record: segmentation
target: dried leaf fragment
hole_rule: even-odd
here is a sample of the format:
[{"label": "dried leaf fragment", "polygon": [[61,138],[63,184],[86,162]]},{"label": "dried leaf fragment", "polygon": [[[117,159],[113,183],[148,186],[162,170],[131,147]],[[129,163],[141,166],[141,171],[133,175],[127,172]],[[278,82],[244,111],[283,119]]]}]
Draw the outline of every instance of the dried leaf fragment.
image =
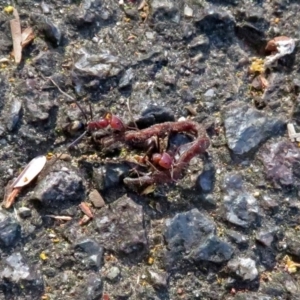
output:
[{"label": "dried leaf fragment", "polygon": [[156,188],[156,185],[153,184],[148,186],[141,192],[141,195],[147,195],[154,192]]},{"label": "dried leaf fragment", "polygon": [[14,7],[13,14],[15,18],[11,20],[10,21],[10,25],[13,43],[13,55],[16,63],[18,64],[21,62],[22,56],[22,37],[20,20],[18,12]]},{"label": "dried leaf fragment", "polygon": [[85,215],[83,217],[79,222],[79,226],[80,224],[81,226],[87,223],[92,219],[94,218],[94,216],[90,208],[87,203],[83,202],[82,201],[79,205],[79,207]]},{"label": "dried leaf fragment", "polygon": [[295,129],[293,124],[289,123],[288,122],[287,126],[289,138],[292,142],[296,142],[294,141],[300,142],[300,133],[296,133]]},{"label": "dried leaf fragment", "polygon": [[251,84],[251,86],[257,90],[261,90],[261,91],[265,89],[269,86],[268,80],[261,74],[257,76],[256,76],[253,80]]},{"label": "dried leaf fragment", "polygon": [[28,184],[41,172],[45,165],[47,161],[45,156],[38,156],[31,160],[30,162],[24,169],[18,177],[12,184],[12,188],[17,188],[22,187]]},{"label": "dried leaf fragment", "polygon": [[81,226],[86,224],[92,219],[86,215],[85,214],[79,222],[80,227]]},{"label": "dried leaf fragment", "polygon": [[276,37],[268,42],[265,49],[267,52],[271,52],[272,54],[265,59],[265,66],[268,66],[272,64],[280,58],[293,52],[295,48],[295,39],[284,36],[278,36],[280,37]]},{"label": "dried leaf fragment", "polygon": [[286,45],[290,47],[291,46],[295,43],[294,40],[286,36],[278,36],[269,41],[266,46],[265,49],[267,52],[279,52],[278,47]]},{"label": "dried leaf fragment", "polygon": [[92,218],[90,219],[94,218],[94,216],[90,208],[87,204],[88,203],[82,202],[79,205],[79,207],[85,215],[86,215],[90,218]]},{"label": "dried leaf fragment", "polygon": [[49,215],[45,215],[48,217],[58,220],[64,221],[68,221],[72,220],[72,217],[68,216],[63,216]]},{"label": "dried leaf fragment", "polygon": [[26,28],[26,29],[22,31],[22,40],[21,44],[22,48],[26,47],[28,44],[32,42],[35,37],[34,34],[32,27],[30,27]]},{"label": "dried leaf fragment", "polygon": [[23,187],[27,185],[41,172],[44,167],[46,163],[46,157],[44,156],[39,156],[30,161],[30,162],[24,169],[21,173],[17,178],[18,179],[14,180],[12,184],[9,183],[8,187],[6,189],[7,193],[5,195],[3,204],[4,208],[10,208],[12,204],[13,204],[15,199],[18,195]]}]

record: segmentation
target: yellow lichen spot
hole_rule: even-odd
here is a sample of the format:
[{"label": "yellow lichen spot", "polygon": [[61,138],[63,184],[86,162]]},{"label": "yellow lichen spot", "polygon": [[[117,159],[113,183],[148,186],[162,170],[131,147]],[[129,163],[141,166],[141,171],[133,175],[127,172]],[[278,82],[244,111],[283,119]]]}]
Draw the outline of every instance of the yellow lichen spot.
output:
[{"label": "yellow lichen spot", "polygon": [[148,260],[148,264],[151,265],[154,263],[154,258],[153,257],[149,257]]},{"label": "yellow lichen spot", "polygon": [[217,234],[220,238],[221,237],[225,235],[224,228],[217,227]]},{"label": "yellow lichen spot", "polygon": [[265,72],[264,64],[264,60],[263,59],[254,57],[252,60],[252,62],[249,68],[250,73],[260,73],[260,74]]},{"label": "yellow lichen spot", "polygon": [[224,281],[224,279],[217,276],[217,283],[220,285],[222,285]]},{"label": "yellow lichen spot", "polygon": [[52,241],[54,243],[59,243],[60,242],[59,238],[53,238]]},{"label": "yellow lichen spot", "polygon": [[12,6],[8,6],[4,8],[3,11],[8,14],[12,14],[14,10],[14,7]]},{"label": "yellow lichen spot", "polygon": [[285,263],[285,269],[288,273],[292,274],[290,273],[295,273],[297,272],[297,268],[300,267],[300,264],[295,262],[287,255],[283,258],[283,260]]},{"label": "yellow lichen spot", "polygon": [[126,148],[121,148],[120,155],[118,155],[122,158],[125,158],[128,154],[128,152]]},{"label": "yellow lichen spot", "polygon": [[42,252],[40,255],[40,259],[44,261],[45,261],[49,258],[48,257],[45,253],[46,252]]},{"label": "yellow lichen spot", "polygon": [[52,159],[54,154],[52,152],[48,152],[46,156],[47,160],[48,160]]},{"label": "yellow lichen spot", "polygon": [[154,185],[151,185],[147,187],[142,191],[141,195],[147,195],[154,192],[156,188],[157,187],[153,184]]},{"label": "yellow lichen spot", "polygon": [[141,280],[141,286],[146,286],[147,285],[147,281],[143,280],[142,282]]}]

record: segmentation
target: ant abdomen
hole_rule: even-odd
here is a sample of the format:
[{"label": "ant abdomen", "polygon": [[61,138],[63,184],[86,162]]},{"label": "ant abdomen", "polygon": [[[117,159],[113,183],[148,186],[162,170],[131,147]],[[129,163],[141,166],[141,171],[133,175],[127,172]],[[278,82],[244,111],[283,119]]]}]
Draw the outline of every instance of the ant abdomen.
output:
[{"label": "ant abdomen", "polygon": [[64,131],[70,134],[73,134],[85,128],[85,124],[77,120],[74,121],[70,123],[64,124],[62,127],[63,131]]}]

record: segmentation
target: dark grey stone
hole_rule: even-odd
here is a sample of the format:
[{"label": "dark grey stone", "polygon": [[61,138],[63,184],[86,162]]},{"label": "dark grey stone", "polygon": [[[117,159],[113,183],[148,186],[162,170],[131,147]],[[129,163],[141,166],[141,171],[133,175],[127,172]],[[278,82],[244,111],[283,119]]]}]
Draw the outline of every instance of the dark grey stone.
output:
[{"label": "dark grey stone", "polygon": [[3,280],[5,280],[15,286],[22,285],[22,289],[26,292],[26,295],[35,295],[38,299],[37,295],[43,290],[44,286],[43,280],[41,274],[35,270],[35,267],[27,262],[23,254],[19,252],[15,252],[3,260],[3,265],[1,266],[0,277]]},{"label": "dark grey stone", "polygon": [[119,253],[135,259],[139,259],[143,257],[147,251],[148,245],[146,235],[146,233],[143,222],[143,211],[142,206],[138,205],[130,198],[126,196],[123,196],[108,207],[104,207],[95,218],[96,229],[99,234],[97,240],[105,249]]},{"label": "dark grey stone", "polygon": [[104,251],[103,247],[98,244],[95,240],[88,238],[81,238],[75,243],[74,247],[76,251],[83,252],[85,255],[84,256],[78,255],[78,257],[80,260],[80,262],[88,267],[91,266],[95,266],[98,268],[100,268],[102,264],[103,252]]},{"label": "dark grey stone", "polygon": [[13,99],[11,103],[10,111],[8,115],[8,118],[6,122],[7,129],[10,131],[13,131],[16,127],[20,119],[20,115],[22,107],[22,102],[16,99]]},{"label": "dark grey stone", "polygon": [[238,225],[242,227],[247,228],[251,226],[257,226],[257,218],[259,214],[259,207],[256,199],[250,193],[243,191],[238,192],[231,192],[225,196],[223,200],[224,214],[225,219],[229,222],[233,224]]},{"label": "dark grey stone", "polygon": [[213,191],[215,179],[215,168],[212,162],[205,162],[204,164],[202,173],[198,176],[196,183],[196,186],[200,192],[209,193]]},{"label": "dark grey stone", "polygon": [[166,254],[167,263],[171,265],[180,260],[185,258],[196,262],[205,261],[209,261],[217,263],[223,262],[230,259],[233,253],[232,247],[228,244],[222,241],[215,235],[216,231],[216,227],[213,221],[205,215],[201,213],[196,209],[191,209],[193,210],[183,213],[179,213],[173,218],[167,220],[164,235],[167,242],[169,251]]},{"label": "dark grey stone", "polygon": [[134,77],[134,73],[132,68],[129,68],[129,69],[125,71],[125,72],[121,78],[119,84],[119,88],[125,88],[131,85],[132,81]]},{"label": "dark grey stone", "polygon": [[20,224],[6,213],[4,211],[0,211],[0,246],[1,248],[6,247],[10,247],[12,246],[20,239],[21,235],[21,229]]},{"label": "dark grey stone", "polygon": [[45,205],[54,206],[58,207],[63,205],[65,202],[69,201],[72,203],[77,203],[83,200],[85,196],[85,190],[82,178],[77,171],[67,164],[59,162],[54,165],[54,167],[45,177],[40,180],[35,188],[33,194],[29,197],[34,200],[38,200]]},{"label": "dark grey stone", "polygon": [[300,186],[300,165],[299,161],[300,155],[300,151],[298,147],[293,143],[289,141],[285,140],[275,143],[269,143],[264,146],[260,151],[259,156],[263,163],[265,167],[265,172],[268,179],[272,181],[275,187],[293,185],[299,188]]},{"label": "dark grey stone", "polygon": [[266,114],[253,108],[250,105],[237,101],[227,106],[224,115],[225,119],[224,122],[225,125],[227,142],[229,147],[234,153],[234,154],[241,155],[245,154],[254,149],[262,142],[270,137],[279,133],[283,128],[285,121],[277,117],[270,117]]}]

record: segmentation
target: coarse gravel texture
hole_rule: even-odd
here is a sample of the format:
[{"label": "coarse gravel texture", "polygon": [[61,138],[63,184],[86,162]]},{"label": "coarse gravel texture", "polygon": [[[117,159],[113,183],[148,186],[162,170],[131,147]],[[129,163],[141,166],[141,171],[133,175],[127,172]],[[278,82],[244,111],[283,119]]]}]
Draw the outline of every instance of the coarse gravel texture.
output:
[{"label": "coarse gravel texture", "polygon": [[[65,153],[57,163],[45,168],[37,179],[22,190],[12,208],[0,211],[0,299],[87,300],[130,299],[177,300],[198,299],[271,300],[300,299],[300,278],[297,264],[300,260],[300,241],[299,234],[300,152],[298,143],[289,140],[286,125],[290,121],[300,133],[300,57],[299,46],[300,20],[300,2],[295,0],[152,0],[18,1],[14,4],[0,0],[0,198],[4,198],[4,188],[34,157],[51,153]],[[119,145],[104,150],[89,134],[68,152],[66,147],[83,132],[83,125],[90,116],[90,106],[95,120],[110,111],[129,123],[133,117],[140,128],[185,117],[201,123],[212,143],[206,153],[194,157],[180,180],[139,193],[125,186],[122,179],[132,172],[133,164],[127,161],[140,151]],[[256,75],[249,72],[250,65],[258,59],[271,55],[263,50],[270,39],[283,35],[296,39],[296,47],[293,53],[283,57],[263,74],[269,83],[262,92],[253,80]],[[10,4],[17,8],[21,19],[22,29],[32,25],[36,38],[24,50],[21,64],[16,66],[10,56],[12,44],[9,22],[12,16],[2,10]],[[90,205],[95,217],[83,226],[78,224],[83,215],[78,205],[83,201]],[[183,133],[170,135],[170,147],[190,142],[190,137]],[[85,117],[71,98],[61,93],[47,77],[52,78],[62,90],[78,101],[85,112]],[[68,216],[70,220],[57,220],[52,216]]]}]

